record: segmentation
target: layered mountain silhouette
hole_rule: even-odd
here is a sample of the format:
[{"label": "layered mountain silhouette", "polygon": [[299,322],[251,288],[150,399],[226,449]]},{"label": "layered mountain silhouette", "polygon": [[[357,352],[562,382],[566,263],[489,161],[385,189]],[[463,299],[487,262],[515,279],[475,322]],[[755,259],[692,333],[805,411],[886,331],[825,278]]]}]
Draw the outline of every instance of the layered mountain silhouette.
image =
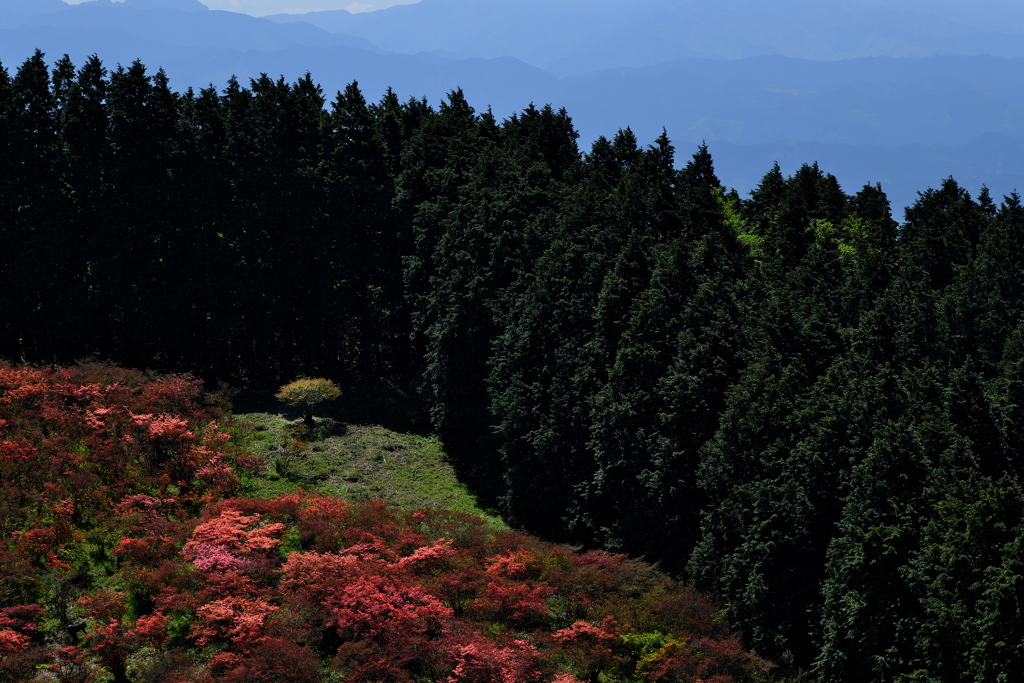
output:
[{"label": "layered mountain silhouette", "polygon": [[111,67],[139,59],[151,69],[164,68],[176,89],[223,86],[232,74],[243,82],[263,72],[293,80],[309,71],[329,97],[356,79],[369,100],[378,99],[389,86],[402,98],[425,97],[435,105],[451,90],[461,87],[472,104],[504,118],[532,103],[566,107],[580,131],[582,146],[629,125],[641,140],[652,140],[665,128],[685,159],[694,145],[707,140],[725,183],[748,192],[776,159],[786,172],[816,159],[849,189],[880,181],[898,206],[913,201],[913,193],[952,175],[972,190],[986,182],[996,194],[1012,191],[1024,175],[1024,155],[1001,154],[1024,141],[1024,70],[1024,9],[1003,0],[980,0],[969,10],[952,1],[792,0],[774,5],[748,0],[633,0],[628,5],[612,0],[430,0],[357,15],[342,10],[261,18],[207,8],[200,0],[95,0],[71,6],[60,0],[0,0],[0,60],[11,73],[38,47],[54,60],[67,52],[77,64],[95,52]]},{"label": "layered mountain silhouette", "polygon": [[[352,14],[343,10],[268,17],[279,22],[305,21],[330,31],[358,34],[386,49],[408,52],[441,50],[466,57],[512,56],[561,75],[625,66],[642,66],[687,57],[731,59],[763,55],[780,55],[815,60],[834,60],[873,56],[916,57],[944,54],[1024,57],[1020,29],[1024,15],[1019,7],[994,0],[977,2],[978,14],[961,14],[955,4],[911,2],[873,3],[863,0],[788,0],[776,4],[751,0],[632,0],[628,5],[614,0],[519,0],[512,2],[469,0],[426,0],[370,13]],[[999,7],[1003,20],[995,22],[981,18],[987,6]]]}]

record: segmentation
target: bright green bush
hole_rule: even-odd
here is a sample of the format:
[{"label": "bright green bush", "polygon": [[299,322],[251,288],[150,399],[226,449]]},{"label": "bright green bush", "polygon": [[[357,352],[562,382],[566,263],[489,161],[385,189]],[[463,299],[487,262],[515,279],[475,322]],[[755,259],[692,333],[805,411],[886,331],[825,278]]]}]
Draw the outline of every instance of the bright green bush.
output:
[{"label": "bright green bush", "polygon": [[314,425],[313,413],[314,407],[325,401],[334,400],[341,396],[341,391],[335,383],[329,380],[320,378],[312,378],[308,379],[300,379],[281,387],[275,397],[286,404],[300,408],[303,412],[303,418],[306,424],[310,426]]}]

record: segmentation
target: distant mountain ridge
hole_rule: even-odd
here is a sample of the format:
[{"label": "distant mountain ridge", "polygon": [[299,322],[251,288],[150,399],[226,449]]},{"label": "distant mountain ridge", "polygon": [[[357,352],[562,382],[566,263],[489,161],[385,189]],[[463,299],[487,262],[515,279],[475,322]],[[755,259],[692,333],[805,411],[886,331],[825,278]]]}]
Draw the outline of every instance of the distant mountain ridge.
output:
[{"label": "distant mountain ridge", "polygon": [[[213,49],[251,49],[272,50],[294,45],[343,45],[375,50],[374,46],[364,39],[328,32],[306,23],[283,25],[233,12],[211,11],[197,0],[127,0],[121,4],[109,0],[94,0],[76,5],[66,5],[60,0],[42,3],[40,8],[62,7],[45,12],[27,13],[20,10],[26,0],[8,0],[0,6],[0,29],[15,29],[27,39],[39,40],[38,48],[55,43],[49,37],[55,32],[72,32],[72,37],[66,48],[58,47],[50,51],[74,53],[83,49],[100,53],[120,53],[122,41],[113,36],[112,31],[120,31],[157,46],[165,45],[189,48],[202,45]],[[4,44],[2,56],[6,63],[10,51]],[[66,41],[69,37],[62,34],[60,40]]]},{"label": "distant mountain ridge", "polygon": [[79,4],[100,5],[119,5],[136,9],[173,9],[181,11],[209,11],[209,7],[199,0],[117,0],[88,0],[84,3],[71,4],[60,0],[0,0],[0,12],[12,12],[31,15],[60,11]]},{"label": "distant mountain ridge", "polygon": [[61,0],[0,0],[0,15],[6,13],[28,15],[60,11],[67,9],[68,5]]},{"label": "distant mountain ridge", "polygon": [[124,5],[129,7],[141,9],[174,9],[184,11],[209,11],[209,8],[199,0],[123,0]]},{"label": "distant mountain ridge", "polygon": [[[1010,29],[1014,22],[977,24],[943,4],[928,5],[907,1],[876,5],[867,1],[792,0],[768,4],[754,0],[722,0],[713,4],[694,0],[632,0],[627,8],[612,0],[520,0],[513,2],[474,0],[422,0],[416,4],[396,6],[376,12],[354,14],[341,10],[267,17],[278,22],[306,21],[329,31],[357,34],[386,49],[411,53],[444,50],[466,57],[512,56],[563,76],[608,68],[649,65],[686,57],[732,59],[772,54],[815,60],[834,60],[873,56],[916,57],[946,54],[1024,57],[1024,28]],[[1017,15],[1008,5],[990,0],[981,7],[996,4]]]}]

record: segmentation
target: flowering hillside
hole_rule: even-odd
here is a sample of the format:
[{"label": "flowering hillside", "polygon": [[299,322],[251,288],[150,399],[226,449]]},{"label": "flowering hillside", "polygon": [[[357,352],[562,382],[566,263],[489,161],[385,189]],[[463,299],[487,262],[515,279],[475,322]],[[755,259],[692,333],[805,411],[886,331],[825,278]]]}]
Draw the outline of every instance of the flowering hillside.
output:
[{"label": "flowering hillside", "polygon": [[401,511],[379,502],[350,503],[334,497],[300,491],[268,501],[232,497],[253,459],[235,449],[198,383],[187,377],[148,378],[140,373],[95,364],[63,370],[15,367],[0,365],[0,662],[1,680],[194,682],[425,681],[450,683],[552,681],[753,681],[763,677],[769,665],[746,651],[721,618],[720,606],[642,562],[600,552],[579,553],[517,532],[495,531],[475,516],[439,510]]}]

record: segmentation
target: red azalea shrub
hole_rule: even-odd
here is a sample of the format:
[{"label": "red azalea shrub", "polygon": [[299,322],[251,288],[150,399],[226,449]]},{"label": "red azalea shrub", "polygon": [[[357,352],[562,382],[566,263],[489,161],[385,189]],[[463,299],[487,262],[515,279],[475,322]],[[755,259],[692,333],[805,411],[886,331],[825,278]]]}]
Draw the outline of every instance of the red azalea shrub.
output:
[{"label": "red azalea shrub", "polygon": [[560,648],[561,654],[574,663],[576,670],[587,678],[595,676],[599,671],[612,669],[624,663],[623,657],[617,652],[623,630],[617,623],[613,616],[608,616],[599,624],[578,620],[568,627],[557,631],[551,636]]},{"label": "red azalea shrub", "polygon": [[0,630],[10,630],[31,640],[39,639],[37,624],[45,616],[45,609],[40,605],[34,604],[17,605],[0,609]]},{"label": "red azalea shrub", "polygon": [[220,683],[306,683],[317,680],[320,672],[320,661],[310,649],[285,639],[273,637],[262,637],[252,643],[250,647],[242,652],[226,651],[215,656],[210,665],[210,672]]},{"label": "red azalea shrub", "polygon": [[540,664],[541,656],[536,647],[526,639],[515,639],[502,645],[478,633],[472,633],[461,637],[451,638],[445,644],[445,652],[451,672],[441,683],[524,683],[543,680]]},{"label": "red azalea shrub", "polygon": [[28,649],[30,639],[26,636],[12,629],[4,628],[0,630],[0,655],[4,655],[22,652]]},{"label": "red azalea shrub", "polygon": [[36,603],[26,605],[16,605],[0,609],[0,680],[27,680],[34,676],[36,666],[48,660],[50,655],[41,647],[42,637],[38,627],[39,621],[44,617],[44,608]]},{"label": "red azalea shrub", "polygon": [[[219,413],[197,380],[187,376],[155,378],[98,363],[65,369],[15,367],[0,361],[0,512],[0,537],[8,539],[7,552],[15,552],[36,569],[55,568],[73,572],[82,571],[89,559],[75,547],[86,543],[85,530],[124,528],[126,537],[154,540],[165,548],[146,552],[137,544],[125,543],[119,550],[152,564],[165,555],[167,532],[156,524],[158,516],[179,515],[237,491],[237,470],[253,466],[254,462],[225,448],[230,437],[214,422]],[[0,603],[26,597],[0,593]],[[0,579],[4,579],[6,567],[0,567]],[[10,586],[11,581],[0,580],[0,586]]]},{"label": "red azalea shrub", "polygon": [[235,596],[229,596],[206,604],[196,610],[200,622],[193,632],[197,643],[202,645],[219,640],[226,641],[245,646],[251,646],[263,637],[265,619],[279,608],[263,599],[252,599]]},{"label": "red azalea shrub", "polygon": [[286,528],[280,523],[260,525],[260,514],[244,515],[236,509],[229,508],[223,510],[218,517],[198,526],[182,551],[185,557],[203,572],[243,571],[253,565],[253,561],[271,551],[281,543],[279,536]]},{"label": "red azalea shrub", "polygon": [[[600,553],[576,554],[521,534],[461,535],[476,541],[457,545],[460,532],[448,519],[442,537],[421,532],[429,513],[401,514],[376,502],[352,505],[296,493],[284,500],[261,503],[264,517],[252,509],[243,513],[233,500],[220,504],[218,515],[198,526],[185,552],[213,544],[232,553],[242,553],[248,535],[280,520],[316,551],[296,551],[281,559],[275,580],[245,589],[270,601],[255,608],[251,598],[214,602],[196,609],[201,619],[192,636],[210,643],[209,616],[215,611],[224,620],[216,634],[227,647],[220,662],[241,662],[251,650],[245,643],[272,633],[293,643],[309,643],[350,681],[431,679],[445,682],[593,680],[602,672],[639,680],[748,680],[768,665],[734,646],[738,642],[721,621],[718,607],[642,563]],[[637,625],[645,629],[657,626],[687,629],[639,667],[628,642],[634,627],[625,619],[640,614]],[[551,610],[552,602],[573,604],[571,611],[587,616],[558,627]],[[253,617],[251,633],[231,632],[246,608]],[[206,572],[208,580],[234,574],[237,568],[226,563]],[[276,519],[272,511],[277,504],[283,512]],[[685,645],[696,637],[699,648]]]},{"label": "red azalea shrub", "polygon": [[[769,665],[745,651],[720,617],[720,605],[639,561],[598,552],[577,553],[517,532],[494,532],[476,517],[442,510],[403,512],[376,501],[353,504],[328,496],[298,492],[272,500],[235,499],[240,472],[254,463],[233,448],[198,383],[189,377],[149,378],[140,373],[97,364],[61,370],[0,365],[0,607],[0,680],[28,680],[43,666],[62,682],[106,678],[174,683],[315,680],[326,667],[345,682],[437,680],[446,683],[577,683],[596,680],[753,682]],[[59,626],[77,620],[86,625],[78,644]]]},{"label": "red azalea shrub", "polygon": [[538,584],[501,577],[489,580],[478,598],[469,605],[469,612],[484,619],[522,627],[543,624],[549,616],[548,598],[556,592],[554,588],[543,583]]}]

